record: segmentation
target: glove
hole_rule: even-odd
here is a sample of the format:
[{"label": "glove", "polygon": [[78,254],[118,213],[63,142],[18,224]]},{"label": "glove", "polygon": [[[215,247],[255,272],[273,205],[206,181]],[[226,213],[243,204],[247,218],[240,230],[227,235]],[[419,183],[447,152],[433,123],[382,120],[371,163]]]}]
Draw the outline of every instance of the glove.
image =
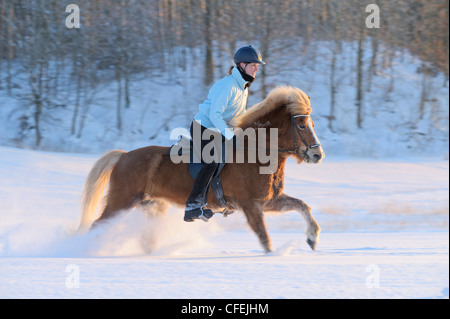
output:
[{"label": "glove", "polygon": [[234,132],[233,129],[234,128],[226,128],[225,131],[225,140],[226,144],[231,145],[232,145],[234,150],[236,150],[237,144],[237,137]]}]

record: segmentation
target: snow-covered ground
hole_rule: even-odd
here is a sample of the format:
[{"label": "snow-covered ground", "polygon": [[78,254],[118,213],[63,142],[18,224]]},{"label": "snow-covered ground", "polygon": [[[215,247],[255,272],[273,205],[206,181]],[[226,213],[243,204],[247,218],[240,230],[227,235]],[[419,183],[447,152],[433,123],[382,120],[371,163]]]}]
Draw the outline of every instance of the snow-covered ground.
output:
[{"label": "snow-covered ground", "polygon": [[449,160],[412,158],[380,160],[327,157],[322,164],[314,166],[289,162],[286,171],[286,193],[304,200],[310,205],[322,231],[317,251],[311,251],[305,242],[304,223],[299,214],[293,212],[279,216],[265,216],[275,251],[269,255],[264,254],[255,236],[248,228],[242,213],[238,212],[226,218],[215,216],[210,222],[183,223],[181,208],[171,208],[168,215],[160,220],[150,220],[136,209],[85,235],[72,235],[80,219],[80,198],[84,180],[91,166],[99,155],[80,155],[39,152],[0,147],[0,298],[449,298]]}]

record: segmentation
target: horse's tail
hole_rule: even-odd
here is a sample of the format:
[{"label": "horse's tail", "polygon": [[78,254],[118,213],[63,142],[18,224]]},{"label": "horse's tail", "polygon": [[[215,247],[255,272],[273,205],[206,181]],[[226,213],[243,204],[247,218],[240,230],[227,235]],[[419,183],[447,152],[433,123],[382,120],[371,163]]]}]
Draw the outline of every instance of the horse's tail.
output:
[{"label": "horse's tail", "polygon": [[84,186],[82,205],[82,213],[79,231],[88,230],[93,221],[96,210],[101,201],[104,192],[109,182],[112,170],[125,152],[120,150],[114,150],[107,153],[103,156],[95,163],[88,176]]}]

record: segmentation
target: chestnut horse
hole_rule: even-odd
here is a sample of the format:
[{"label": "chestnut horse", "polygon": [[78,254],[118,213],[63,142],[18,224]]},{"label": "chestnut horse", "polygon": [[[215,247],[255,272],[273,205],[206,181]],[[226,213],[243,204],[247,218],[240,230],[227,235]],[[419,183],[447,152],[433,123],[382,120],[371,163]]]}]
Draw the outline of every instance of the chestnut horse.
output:
[{"label": "chestnut horse", "polygon": [[[283,86],[273,89],[266,99],[252,107],[232,123],[234,127],[244,130],[250,128],[276,128],[277,137],[276,166],[270,173],[261,173],[262,162],[258,160],[226,164],[220,175],[228,210],[233,211],[237,209],[243,211],[251,228],[256,234],[265,251],[270,252],[273,248],[265,225],[263,212],[279,213],[294,210],[299,212],[306,222],[307,243],[314,250],[318,241],[320,227],[312,216],[310,207],[302,200],[289,196],[283,192],[284,184],[284,169],[287,158],[292,155],[298,162],[319,163],[324,157],[324,152],[314,132],[314,125],[310,117],[311,110],[309,98],[301,89]],[[89,175],[85,184],[83,202],[83,210],[80,229],[85,231],[91,227],[96,210],[102,199],[104,192],[109,185],[108,193],[103,211],[94,224],[98,224],[122,211],[138,206],[154,205],[159,213],[164,213],[168,206],[167,202],[184,206],[193,186],[193,180],[189,174],[188,163],[174,163],[169,154],[170,147],[151,146],[127,152],[116,150],[108,152],[96,162]],[[207,199],[208,207],[214,211],[221,207],[213,193],[210,191]],[[270,133],[266,137],[269,148]]]}]

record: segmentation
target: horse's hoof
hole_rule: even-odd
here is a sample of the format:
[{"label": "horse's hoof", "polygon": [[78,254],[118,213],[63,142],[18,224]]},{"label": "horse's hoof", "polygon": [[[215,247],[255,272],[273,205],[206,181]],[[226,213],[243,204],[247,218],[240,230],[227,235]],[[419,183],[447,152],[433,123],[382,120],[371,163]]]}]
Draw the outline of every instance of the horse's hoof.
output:
[{"label": "horse's hoof", "polygon": [[312,240],[308,238],[307,239],[306,241],[312,250],[315,251],[316,249],[317,242]]}]

